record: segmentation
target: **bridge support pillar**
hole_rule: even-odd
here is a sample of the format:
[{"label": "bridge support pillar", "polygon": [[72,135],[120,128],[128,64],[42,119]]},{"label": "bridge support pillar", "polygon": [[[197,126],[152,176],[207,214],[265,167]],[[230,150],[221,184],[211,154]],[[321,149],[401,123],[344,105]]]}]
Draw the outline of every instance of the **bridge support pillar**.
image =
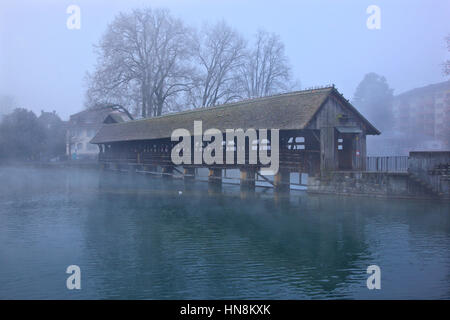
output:
[{"label": "bridge support pillar", "polygon": [[289,192],[290,188],[290,171],[286,169],[279,169],[278,173],[274,176],[274,187],[275,191],[278,191]]},{"label": "bridge support pillar", "polygon": [[195,178],[195,168],[184,168],[184,177],[183,175],[184,180],[194,180]]},{"label": "bridge support pillar", "polygon": [[208,182],[208,194],[211,195],[221,193],[222,189],[222,169],[218,169],[214,168],[215,169],[209,169]]},{"label": "bridge support pillar", "polygon": [[209,169],[208,182],[208,183],[217,185],[221,185],[222,183],[222,169],[212,168],[213,169]]},{"label": "bridge support pillar", "polygon": [[209,170],[208,181],[208,194],[211,195],[220,194],[222,191],[222,169],[211,169]]},{"label": "bridge support pillar", "polygon": [[171,177],[172,173],[173,173],[174,169],[172,166],[168,166],[166,167],[162,167],[162,176],[163,178],[167,178]]},{"label": "bridge support pillar", "polygon": [[242,189],[246,190],[250,190],[255,188],[255,183],[256,169],[246,168],[244,169],[240,169],[240,181],[241,191]]}]

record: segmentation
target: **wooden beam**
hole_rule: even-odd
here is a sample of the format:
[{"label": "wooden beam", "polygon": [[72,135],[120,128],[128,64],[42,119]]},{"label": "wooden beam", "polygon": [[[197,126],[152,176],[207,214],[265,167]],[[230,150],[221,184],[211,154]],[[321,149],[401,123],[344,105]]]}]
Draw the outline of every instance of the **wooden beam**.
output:
[{"label": "wooden beam", "polygon": [[274,186],[274,182],[270,180],[264,176],[262,175],[257,171],[256,174],[264,180],[269,183],[273,186]]}]

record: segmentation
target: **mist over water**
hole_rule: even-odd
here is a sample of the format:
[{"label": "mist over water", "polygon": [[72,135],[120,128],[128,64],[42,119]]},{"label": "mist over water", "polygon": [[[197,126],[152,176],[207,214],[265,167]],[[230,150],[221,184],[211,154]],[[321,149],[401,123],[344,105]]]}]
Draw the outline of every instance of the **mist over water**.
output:
[{"label": "mist over water", "polygon": [[[275,196],[269,189],[258,189],[254,195],[241,195],[239,186],[223,186],[221,193],[208,190],[208,184],[201,182],[185,183],[181,180],[81,170],[0,167],[0,299],[84,299],[107,299],[112,298],[135,299],[299,299],[322,298],[450,298],[450,204],[429,201],[391,200],[314,195],[293,191],[288,195]],[[67,290],[66,285],[66,267],[73,264],[81,267],[81,290]],[[381,290],[368,290],[366,268],[373,263],[381,267]]]}]

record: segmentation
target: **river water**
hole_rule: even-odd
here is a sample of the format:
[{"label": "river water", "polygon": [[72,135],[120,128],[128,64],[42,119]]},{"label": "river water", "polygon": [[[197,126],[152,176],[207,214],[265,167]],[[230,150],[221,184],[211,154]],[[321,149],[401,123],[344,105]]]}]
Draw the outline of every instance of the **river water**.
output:
[{"label": "river water", "polygon": [[[208,183],[110,173],[91,170],[18,168],[0,167],[0,299],[304,299],[383,299],[450,298],[450,204],[418,200],[390,200],[362,197],[344,197],[308,194],[295,190],[289,195],[274,195],[270,189],[257,189],[255,194],[240,193],[239,186],[224,185],[221,191],[208,189]],[[68,265],[78,265],[81,271],[81,290],[68,290],[66,285]],[[366,285],[369,265],[379,265],[381,272],[381,290],[369,290]]]}]

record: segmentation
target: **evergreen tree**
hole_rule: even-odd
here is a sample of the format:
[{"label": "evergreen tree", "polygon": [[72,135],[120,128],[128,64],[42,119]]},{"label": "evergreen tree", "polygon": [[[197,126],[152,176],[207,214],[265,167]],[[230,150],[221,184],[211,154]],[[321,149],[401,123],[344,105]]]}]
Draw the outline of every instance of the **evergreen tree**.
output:
[{"label": "evergreen tree", "polygon": [[389,87],[385,77],[374,73],[367,73],[358,86],[353,97],[352,103],[358,110],[361,113],[378,129],[383,132],[391,132],[394,123],[393,106],[393,89]]},{"label": "evergreen tree", "polygon": [[0,125],[0,159],[7,159],[30,160],[38,160],[42,151],[42,147],[45,137],[45,133],[44,129],[33,112],[22,108],[17,108],[10,114],[4,116]]}]

